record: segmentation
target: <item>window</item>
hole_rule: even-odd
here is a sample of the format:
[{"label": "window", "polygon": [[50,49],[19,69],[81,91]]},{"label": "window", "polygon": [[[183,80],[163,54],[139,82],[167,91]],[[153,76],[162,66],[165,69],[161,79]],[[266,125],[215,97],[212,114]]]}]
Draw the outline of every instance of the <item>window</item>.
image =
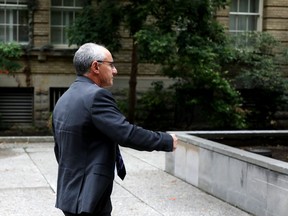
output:
[{"label": "window", "polygon": [[232,0],[231,3],[230,7],[229,20],[229,29],[230,33],[236,35],[240,33],[247,32],[258,31],[262,31],[262,18],[263,4],[263,0]]},{"label": "window", "polygon": [[74,22],[75,18],[78,13],[82,8],[83,4],[83,0],[52,0],[51,5],[51,43],[55,45],[66,45],[68,44],[68,40],[66,30],[66,28]]},{"label": "window", "polygon": [[1,87],[0,90],[0,119],[2,126],[8,125],[19,124],[32,124],[33,120],[33,97],[34,89],[32,88],[17,88]]},{"label": "window", "polygon": [[28,42],[28,17],[27,0],[1,0],[0,3],[0,41],[3,42],[10,42],[15,41],[20,43],[27,44]]}]

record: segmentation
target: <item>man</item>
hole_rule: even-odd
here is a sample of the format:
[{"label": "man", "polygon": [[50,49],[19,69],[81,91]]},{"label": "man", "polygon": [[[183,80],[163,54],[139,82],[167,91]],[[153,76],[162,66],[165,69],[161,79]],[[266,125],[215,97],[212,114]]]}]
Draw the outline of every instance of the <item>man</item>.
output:
[{"label": "man", "polygon": [[107,216],[111,215],[112,208],[110,197],[112,191],[114,176],[115,162],[118,170],[118,175],[123,179],[126,173],[125,168],[119,150],[119,145],[139,150],[154,151],[173,151],[176,147],[177,143],[177,139],[175,135],[161,132],[156,132],[150,131],[129,123],[120,112],[111,93],[103,87],[113,86],[113,76],[117,74],[117,70],[114,65],[112,55],[105,47],[92,43],[86,43],[79,48],[75,54],[73,62],[76,70],[77,78],[74,82],[58,101],[54,109],[53,116],[53,130],[55,142],[55,155],[59,166],[58,171],[57,192],[56,207],[61,209],[66,216],[77,215],[88,215]]}]

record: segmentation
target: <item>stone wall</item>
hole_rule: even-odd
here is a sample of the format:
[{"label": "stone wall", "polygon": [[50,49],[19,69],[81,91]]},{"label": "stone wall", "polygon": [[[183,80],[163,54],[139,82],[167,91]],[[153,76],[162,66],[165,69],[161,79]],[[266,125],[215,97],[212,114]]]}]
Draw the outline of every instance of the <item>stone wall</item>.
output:
[{"label": "stone wall", "polygon": [[[166,154],[166,166],[165,170],[169,173],[195,186],[208,193],[244,210],[257,216],[286,216],[288,208],[288,163],[280,161],[224,145],[194,136],[188,134],[191,132],[176,133],[179,140],[179,144],[175,152]],[[287,134],[288,131],[282,131]]]},{"label": "stone wall", "polygon": [[272,34],[277,39],[283,43],[288,45],[288,21],[287,23],[288,17],[288,1],[282,0],[265,0],[264,3],[263,24],[263,31],[266,31]]}]

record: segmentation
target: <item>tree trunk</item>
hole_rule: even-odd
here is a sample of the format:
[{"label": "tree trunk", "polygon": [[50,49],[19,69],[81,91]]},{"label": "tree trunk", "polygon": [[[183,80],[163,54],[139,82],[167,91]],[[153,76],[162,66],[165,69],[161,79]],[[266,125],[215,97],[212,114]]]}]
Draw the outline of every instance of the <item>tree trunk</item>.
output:
[{"label": "tree trunk", "polygon": [[137,81],[138,65],[137,48],[137,44],[135,44],[135,40],[133,39],[132,51],[131,66],[131,71],[130,75],[129,86],[128,111],[128,119],[130,123],[134,123],[135,119],[135,115],[136,99],[136,89]]}]

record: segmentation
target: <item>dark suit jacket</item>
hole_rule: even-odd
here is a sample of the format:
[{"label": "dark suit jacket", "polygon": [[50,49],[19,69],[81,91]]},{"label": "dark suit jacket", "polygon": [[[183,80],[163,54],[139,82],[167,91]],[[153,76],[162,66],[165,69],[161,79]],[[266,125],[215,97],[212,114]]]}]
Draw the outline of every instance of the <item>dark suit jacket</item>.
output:
[{"label": "dark suit jacket", "polygon": [[171,136],[165,133],[159,132],[153,132],[128,123],[128,122],[118,109],[111,93],[107,90],[99,87],[89,79],[83,76],[78,76],[76,80],[58,101],[54,109],[53,116],[53,128],[55,143],[55,155],[59,165],[57,187],[57,192],[56,207],[71,213],[93,212],[108,185],[113,184],[115,165],[116,146],[117,144],[139,150],[151,151],[155,150],[160,151],[172,151],[173,147],[173,140]]}]

